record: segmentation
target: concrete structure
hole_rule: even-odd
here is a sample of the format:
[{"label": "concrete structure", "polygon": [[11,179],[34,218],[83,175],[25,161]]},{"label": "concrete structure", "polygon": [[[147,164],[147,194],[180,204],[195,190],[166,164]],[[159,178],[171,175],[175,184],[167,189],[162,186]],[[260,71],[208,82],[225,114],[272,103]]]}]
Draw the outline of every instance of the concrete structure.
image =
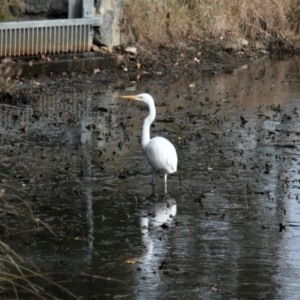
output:
[{"label": "concrete structure", "polygon": [[[73,18],[73,24],[77,24],[78,19],[86,20],[87,24],[91,26],[91,30],[90,34],[92,41],[87,43],[90,51],[92,49],[91,44],[92,43],[110,50],[115,46],[120,45],[120,32],[119,23],[123,16],[122,11],[123,0],[32,0],[20,0],[12,6],[11,10],[13,17],[17,22],[0,23],[0,39],[2,38],[3,42],[18,44],[18,52],[14,54],[13,45],[2,45],[2,48],[9,48],[9,52],[5,53],[2,51],[0,55],[21,55],[26,54],[26,51],[20,50],[20,45],[19,40],[25,39],[18,36],[23,34],[21,29],[27,33],[35,31],[31,29],[30,21],[34,21],[32,26],[39,29],[32,40],[35,41],[37,36],[42,36],[45,41],[44,32],[43,25],[49,28],[53,25],[52,32],[56,32],[54,19],[59,19],[56,27],[63,31],[61,27],[63,23],[69,24]],[[77,45],[69,48],[65,51],[70,51],[83,48],[86,52],[87,47],[81,47]],[[41,46],[36,48],[47,50],[49,48]],[[53,43],[55,37],[51,34],[51,43]],[[39,20],[43,20],[44,23],[41,22],[41,26],[37,25]],[[5,29],[7,28],[12,29],[11,33]],[[81,36],[80,32],[74,36]],[[59,43],[62,43],[61,36]],[[45,21],[48,20],[50,25],[46,25],[49,24]],[[40,54],[34,53],[30,52],[30,54]],[[62,19],[67,19],[68,17],[69,21]],[[94,19],[89,21],[86,19]],[[76,30],[76,25],[73,29]],[[42,42],[38,41],[39,45]]]}]

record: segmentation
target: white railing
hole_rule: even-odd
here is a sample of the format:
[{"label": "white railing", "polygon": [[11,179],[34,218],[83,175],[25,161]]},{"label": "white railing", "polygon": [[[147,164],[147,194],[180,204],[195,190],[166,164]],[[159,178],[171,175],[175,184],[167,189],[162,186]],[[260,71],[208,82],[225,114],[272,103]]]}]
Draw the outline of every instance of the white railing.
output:
[{"label": "white railing", "polygon": [[30,55],[49,54],[88,51],[92,50],[93,36],[93,26],[101,26],[102,22],[101,17],[93,18],[94,0],[69,0],[68,14],[69,19],[62,19],[35,21],[5,22],[0,23],[0,57],[7,56],[17,56]]}]

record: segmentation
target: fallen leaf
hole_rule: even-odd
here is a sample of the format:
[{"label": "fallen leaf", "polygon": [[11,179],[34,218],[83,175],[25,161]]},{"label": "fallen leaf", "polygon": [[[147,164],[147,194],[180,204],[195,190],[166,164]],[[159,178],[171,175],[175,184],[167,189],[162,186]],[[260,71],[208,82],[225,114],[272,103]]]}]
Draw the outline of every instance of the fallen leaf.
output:
[{"label": "fallen leaf", "polygon": [[216,288],[217,287],[213,287],[212,286],[211,291],[216,292],[220,292],[220,289]]},{"label": "fallen leaf", "polygon": [[15,63],[15,61],[14,61],[10,58],[4,58],[2,61],[2,63]]},{"label": "fallen leaf", "polygon": [[124,262],[128,264],[133,264],[137,263],[137,260],[133,259],[129,259]]}]

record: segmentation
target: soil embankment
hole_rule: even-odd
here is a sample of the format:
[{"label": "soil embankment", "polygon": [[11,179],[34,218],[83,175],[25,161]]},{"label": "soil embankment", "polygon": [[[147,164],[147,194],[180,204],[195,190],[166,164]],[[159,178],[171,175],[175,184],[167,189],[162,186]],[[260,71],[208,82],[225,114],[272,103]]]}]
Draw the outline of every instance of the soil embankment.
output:
[{"label": "soil embankment", "polygon": [[[286,56],[290,56],[299,54],[299,49],[297,41],[292,42],[288,40],[283,40],[275,39],[269,42],[257,41],[249,41],[241,39],[230,39],[228,40],[213,40],[186,42],[182,42],[175,44],[170,44],[166,46],[161,45],[155,49],[148,50],[142,49],[135,54],[127,50],[126,46],[117,47],[115,52],[119,64],[119,68],[128,71],[137,71],[141,73],[151,73],[172,72],[188,70],[222,69],[226,72],[244,63],[250,63],[264,56],[280,58]],[[241,40],[245,42],[245,46],[240,42]]]},{"label": "soil embankment", "polygon": [[[205,1],[189,0],[167,1],[141,0],[139,1],[126,1],[122,26],[124,44],[137,47],[138,55],[129,54],[121,65],[126,69],[139,68],[144,71],[159,71],[166,70],[170,72],[175,69],[198,69],[232,67],[246,62],[250,62],[262,56],[280,56],[299,53],[300,1],[285,0],[281,1],[276,0],[256,1],[235,0]],[[119,52],[124,53],[124,48],[119,47]]]}]

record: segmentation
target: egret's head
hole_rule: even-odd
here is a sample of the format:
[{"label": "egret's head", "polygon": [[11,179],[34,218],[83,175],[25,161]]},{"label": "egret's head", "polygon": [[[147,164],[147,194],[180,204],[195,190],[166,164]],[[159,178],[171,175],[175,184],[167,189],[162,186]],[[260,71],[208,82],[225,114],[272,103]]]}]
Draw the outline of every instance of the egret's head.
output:
[{"label": "egret's head", "polygon": [[122,99],[133,100],[141,101],[149,105],[152,103],[154,103],[154,101],[151,95],[146,93],[141,93],[143,94],[133,95],[129,95],[121,96]]}]

